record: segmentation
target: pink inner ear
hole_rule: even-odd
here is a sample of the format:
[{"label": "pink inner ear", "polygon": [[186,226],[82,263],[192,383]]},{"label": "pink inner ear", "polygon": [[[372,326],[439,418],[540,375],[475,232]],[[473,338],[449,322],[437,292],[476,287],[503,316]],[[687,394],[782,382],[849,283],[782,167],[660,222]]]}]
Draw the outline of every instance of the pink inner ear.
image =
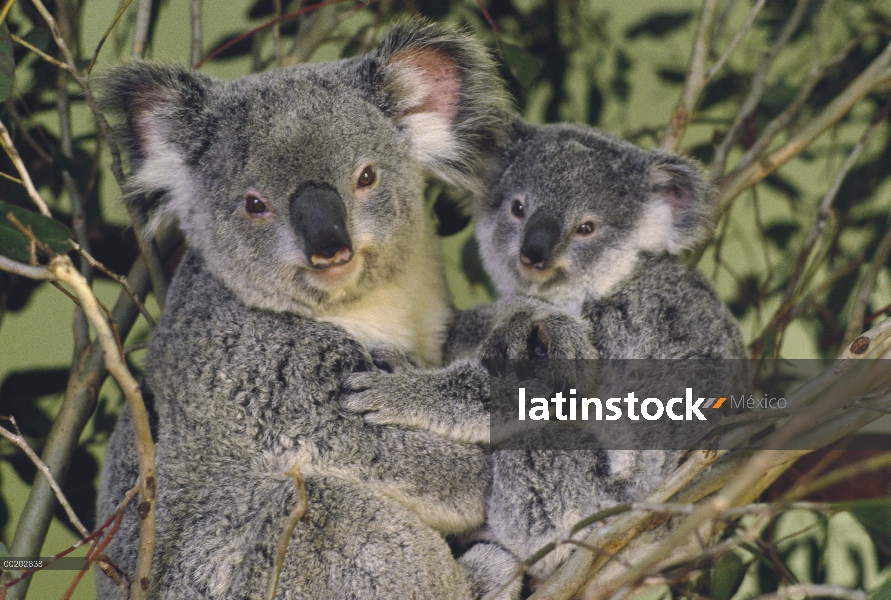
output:
[{"label": "pink inner ear", "polygon": [[690,207],[692,200],[692,195],[676,185],[668,185],[664,190],[662,195],[667,204],[672,208],[672,212],[676,215]]},{"label": "pink inner ear", "polygon": [[410,110],[408,114],[431,112],[446,118],[450,123],[454,122],[458,111],[461,87],[461,82],[457,67],[452,60],[445,52],[434,50],[405,50],[394,55],[391,62],[411,69],[418,73],[423,80],[426,87],[424,98],[421,103]]},{"label": "pink inner ear", "polygon": [[156,139],[162,135],[162,125],[159,119],[152,117],[152,113],[161,105],[168,100],[163,93],[154,88],[143,88],[134,93],[132,99],[127,107],[126,117],[130,130],[135,134],[142,151],[146,153],[148,145],[152,139]]}]

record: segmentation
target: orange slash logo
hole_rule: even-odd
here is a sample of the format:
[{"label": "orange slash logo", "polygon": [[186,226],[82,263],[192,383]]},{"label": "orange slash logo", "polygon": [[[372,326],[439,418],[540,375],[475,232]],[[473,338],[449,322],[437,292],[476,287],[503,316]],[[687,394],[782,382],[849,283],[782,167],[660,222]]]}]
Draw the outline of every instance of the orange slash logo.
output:
[{"label": "orange slash logo", "polygon": [[717,409],[721,407],[726,400],[726,397],[719,398],[709,398],[704,408],[710,408]]}]

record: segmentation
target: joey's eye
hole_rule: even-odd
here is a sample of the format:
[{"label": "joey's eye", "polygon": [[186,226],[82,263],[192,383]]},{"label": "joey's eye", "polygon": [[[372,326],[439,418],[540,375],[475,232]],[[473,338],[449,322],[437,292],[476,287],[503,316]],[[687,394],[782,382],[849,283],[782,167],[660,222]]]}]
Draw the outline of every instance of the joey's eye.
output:
[{"label": "joey's eye", "polygon": [[515,199],[512,203],[510,211],[513,216],[519,219],[524,218],[525,214],[525,207],[522,201]]},{"label": "joey's eye", "polygon": [[576,234],[583,236],[587,236],[592,234],[596,228],[596,224],[592,221],[586,221],[577,227]]},{"label": "joey's eye", "polygon": [[245,195],[245,209],[248,214],[258,216],[266,214],[269,210],[265,201],[257,195],[253,193],[249,193]]},{"label": "joey's eye", "polygon": [[360,173],[357,180],[357,188],[367,188],[373,185],[376,181],[377,177],[374,169],[371,165],[367,165]]}]

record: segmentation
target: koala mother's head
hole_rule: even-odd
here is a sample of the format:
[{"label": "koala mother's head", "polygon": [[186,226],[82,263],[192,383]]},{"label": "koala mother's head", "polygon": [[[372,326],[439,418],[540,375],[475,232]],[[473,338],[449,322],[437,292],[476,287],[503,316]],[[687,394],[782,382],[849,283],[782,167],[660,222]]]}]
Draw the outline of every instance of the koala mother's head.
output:
[{"label": "koala mother's head", "polygon": [[152,232],[165,217],[177,219],[191,247],[201,255],[210,270],[248,305],[277,311],[310,312],[353,300],[398,274],[417,244],[428,243],[423,201],[424,178],[431,174],[457,186],[473,188],[484,147],[491,144],[502,126],[502,89],[491,59],[475,40],[458,32],[410,20],[390,30],[375,53],[337,62],[302,65],[224,82],[182,68],[139,62],[108,71],[103,80],[105,107],[123,117],[122,137],[129,146],[132,170],[130,198]]},{"label": "koala mother's head", "polygon": [[643,254],[677,254],[701,241],[711,231],[712,195],[698,162],[659,151],[641,149],[587,127],[565,124],[538,126],[517,122],[509,144],[490,173],[490,180],[477,217],[477,235],[482,259],[500,294],[524,293],[552,301],[571,311],[579,310],[585,299],[608,296],[630,277]]}]

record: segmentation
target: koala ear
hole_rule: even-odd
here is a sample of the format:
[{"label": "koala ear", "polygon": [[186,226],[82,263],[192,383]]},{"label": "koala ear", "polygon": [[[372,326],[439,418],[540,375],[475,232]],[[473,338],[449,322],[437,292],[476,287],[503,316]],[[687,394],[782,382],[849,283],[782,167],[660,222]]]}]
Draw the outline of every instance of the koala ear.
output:
[{"label": "koala ear", "polygon": [[[131,174],[126,199],[150,231],[155,230],[165,216],[180,216],[188,200],[189,166],[195,163],[204,149],[202,131],[209,131],[203,115],[211,79],[180,67],[139,62],[106,71],[99,80],[103,108],[110,114],[117,116],[120,122],[116,136],[125,146],[130,158]],[[162,196],[154,192],[168,192]]]},{"label": "koala ear", "polygon": [[416,19],[399,23],[387,33],[374,57],[378,67],[375,95],[381,107],[397,124],[408,132],[415,156],[434,175],[451,184],[473,191],[479,189],[481,172],[486,161],[505,137],[509,105],[502,81],[490,56],[477,40],[464,33]]},{"label": "koala ear", "polygon": [[708,236],[712,229],[714,212],[713,200],[714,194],[700,165],[694,161],[670,154],[655,153],[647,169],[647,177],[651,195],[647,209],[649,218],[654,228],[658,228],[662,234],[650,236],[651,243],[657,247],[649,250],[665,250],[672,254],[678,254],[693,247]]}]

